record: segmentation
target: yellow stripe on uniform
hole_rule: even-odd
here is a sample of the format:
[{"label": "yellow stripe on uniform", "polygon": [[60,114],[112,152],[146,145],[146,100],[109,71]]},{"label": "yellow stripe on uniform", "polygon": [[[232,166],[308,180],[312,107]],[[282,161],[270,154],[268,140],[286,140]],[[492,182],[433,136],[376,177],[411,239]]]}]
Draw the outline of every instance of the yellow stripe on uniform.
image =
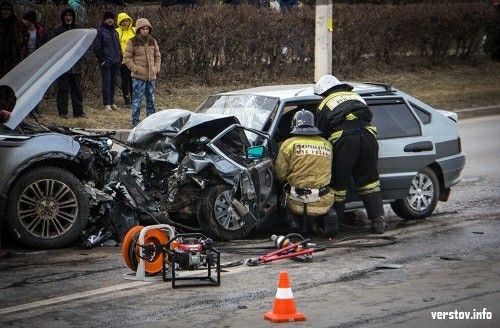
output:
[{"label": "yellow stripe on uniform", "polygon": [[338,203],[339,202],[344,202],[346,200],[347,190],[335,190],[334,188],[334,201]]},{"label": "yellow stripe on uniform", "polygon": [[332,111],[333,111],[335,107],[342,103],[346,101],[352,100],[356,100],[366,104],[365,100],[359,95],[357,93],[353,92],[336,92],[326,97],[320,104],[318,108],[320,110],[322,110],[325,105]]},{"label": "yellow stripe on uniform", "polygon": [[374,182],[366,185],[362,187],[358,188],[358,193],[361,195],[365,195],[376,192],[380,192],[381,190],[380,185],[380,181],[378,180]]},{"label": "yellow stripe on uniform", "polygon": [[332,144],[333,144],[340,139],[341,136],[343,132],[344,131],[341,130],[337,131],[331,134],[331,135],[328,139],[328,141]]}]

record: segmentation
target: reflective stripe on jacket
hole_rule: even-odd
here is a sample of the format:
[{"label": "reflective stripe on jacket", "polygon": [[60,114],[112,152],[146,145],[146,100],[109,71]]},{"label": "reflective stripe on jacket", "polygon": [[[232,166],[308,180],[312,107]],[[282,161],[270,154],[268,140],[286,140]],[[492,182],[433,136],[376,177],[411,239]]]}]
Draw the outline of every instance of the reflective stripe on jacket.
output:
[{"label": "reflective stripe on jacket", "polygon": [[[284,141],[280,148],[276,162],[276,177],[279,182],[286,183],[296,188],[318,189],[328,185],[331,179],[332,151],[332,146],[327,140],[319,136],[295,136]],[[321,215],[326,213],[333,203],[333,191],[329,191],[328,193],[320,197],[319,202],[307,203],[307,214],[314,216]],[[301,215],[303,212],[303,204],[295,200],[288,198],[287,203],[287,208],[294,213]]]}]

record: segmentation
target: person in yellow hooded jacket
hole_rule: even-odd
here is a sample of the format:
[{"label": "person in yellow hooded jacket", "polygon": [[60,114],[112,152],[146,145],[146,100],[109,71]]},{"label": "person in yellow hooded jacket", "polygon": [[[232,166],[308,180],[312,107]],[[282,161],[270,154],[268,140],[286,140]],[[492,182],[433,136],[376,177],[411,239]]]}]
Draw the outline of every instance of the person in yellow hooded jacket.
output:
[{"label": "person in yellow hooded jacket", "polygon": [[[127,43],[131,38],[135,36],[137,30],[133,26],[133,19],[126,13],[123,12],[118,14],[117,21],[118,26],[115,30],[118,32],[120,45],[122,54],[123,55],[125,51]],[[131,72],[127,66],[127,65],[122,62],[120,69],[121,81],[121,89],[124,100],[124,107],[129,108],[131,105],[132,83]]]},{"label": "person in yellow hooded jacket", "polygon": [[318,220],[319,226],[323,225],[323,233],[326,238],[334,237],[338,232],[338,223],[336,214],[332,206],[334,202],[334,194],[329,185],[331,180],[332,146],[328,141],[320,136],[322,132],[314,125],[314,114],[306,110],[302,109],[295,114],[292,124],[291,138],[285,140],[280,147],[275,166],[276,179],[284,185],[286,208],[286,219],[289,232],[298,232],[301,227],[302,233],[307,233],[308,220]]}]

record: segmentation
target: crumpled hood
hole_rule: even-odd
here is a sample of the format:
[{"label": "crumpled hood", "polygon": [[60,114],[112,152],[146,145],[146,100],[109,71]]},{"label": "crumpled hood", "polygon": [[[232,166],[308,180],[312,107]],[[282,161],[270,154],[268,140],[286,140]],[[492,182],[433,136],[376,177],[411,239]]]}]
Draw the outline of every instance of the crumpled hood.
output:
[{"label": "crumpled hood", "polygon": [[149,116],[133,129],[129,135],[127,142],[131,145],[136,146],[143,146],[161,137],[166,136],[174,138],[184,133],[189,130],[193,135],[200,137],[204,136],[211,139],[227,127],[233,124],[239,124],[239,121],[233,116],[218,114],[195,113],[184,109],[167,109]]},{"label": "crumpled hood", "polygon": [[3,77],[0,81],[0,86],[5,86],[11,89],[15,95],[15,105],[8,121],[2,124],[11,129],[15,129],[29,114],[32,110],[42,99],[47,90],[57,78],[70,69],[85,53],[95,38],[96,34],[96,29],[74,29],[63,33],[45,44],[30,55]]}]

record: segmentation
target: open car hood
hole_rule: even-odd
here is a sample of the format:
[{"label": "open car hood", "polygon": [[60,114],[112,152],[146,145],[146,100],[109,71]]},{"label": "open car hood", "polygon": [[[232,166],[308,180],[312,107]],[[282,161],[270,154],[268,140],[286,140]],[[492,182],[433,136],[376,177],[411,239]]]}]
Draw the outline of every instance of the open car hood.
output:
[{"label": "open car hood", "polygon": [[8,73],[0,80],[0,86],[7,86],[12,90],[16,97],[15,104],[9,119],[3,124],[11,129],[15,129],[29,114],[32,110],[42,99],[46,91],[56,79],[64,73],[71,69],[74,64],[82,57],[93,42],[96,35],[96,29],[74,29],[66,32],[51,40],[31,54]]},{"label": "open car hood", "polygon": [[189,130],[193,136],[212,138],[230,125],[239,123],[236,117],[222,114],[195,113],[184,109],[166,109],[149,116],[133,129],[129,135],[127,142],[132,145],[137,146],[145,146],[149,143],[163,136],[174,138]]}]

